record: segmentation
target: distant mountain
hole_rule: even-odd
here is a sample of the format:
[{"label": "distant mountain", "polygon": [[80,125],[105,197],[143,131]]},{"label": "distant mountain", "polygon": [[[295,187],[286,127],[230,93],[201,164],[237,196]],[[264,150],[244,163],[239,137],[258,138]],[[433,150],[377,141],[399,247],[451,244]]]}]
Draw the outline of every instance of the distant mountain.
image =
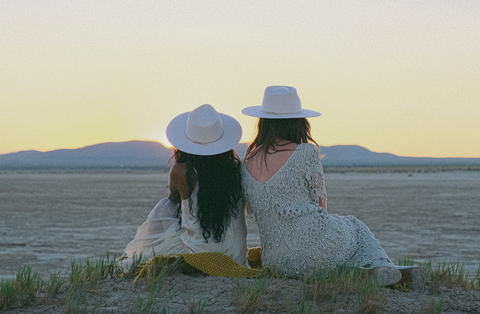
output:
[{"label": "distant mountain", "polygon": [[33,151],[24,151],[2,155],[0,155],[0,169],[17,168],[100,168],[104,167],[108,168],[133,167],[159,167],[166,166],[168,160],[172,155],[172,150],[157,142],[147,141],[129,141],[127,142],[115,142],[98,144],[76,149],[62,149],[45,152]]},{"label": "distant mountain", "polygon": [[[128,141],[97,144],[76,149],[63,149],[45,152],[33,151],[23,151],[15,153],[0,155],[0,169],[68,168],[133,168],[166,167],[169,160],[172,156],[173,150],[165,147],[160,143],[151,141]],[[382,166],[416,166],[439,165],[449,166],[456,165],[480,165],[480,158],[441,158],[419,157],[407,157],[399,156],[388,153],[377,153],[360,146],[352,145],[337,145],[328,147],[322,146],[320,152],[326,156],[322,160],[323,165],[327,167],[334,167],[338,166],[347,167]],[[248,145],[240,142],[235,149],[240,158],[244,156]]]},{"label": "distant mountain", "polygon": [[386,166],[425,166],[436,165],[441,166],[474,165],[480,165],[480,158],[444,158],[422,157],[411,157],[399,156],[388,153],[379,153],[373,152],[363,147],[355,145],[338,145],[329,147],[321,146],[320,153],[326,155],[322,160],[322,164],[325,166],[343,166],[347,167]]}]

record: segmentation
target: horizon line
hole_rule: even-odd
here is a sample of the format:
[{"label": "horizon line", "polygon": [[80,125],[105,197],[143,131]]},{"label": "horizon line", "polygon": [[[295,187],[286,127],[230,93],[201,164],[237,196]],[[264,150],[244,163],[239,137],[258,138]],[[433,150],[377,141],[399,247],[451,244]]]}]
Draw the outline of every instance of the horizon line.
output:
[{"label": "horizon line", "polygon": [[[44,153],[60,150],[72,150],[81,149],[87,147],[93,146],[110,143],[117,143],[136,142],[134,141],[141,142],[152,142],[161,144],[164,147],[170,149],[174,147],[170,143],[166,144],[159,140],[145,139],[130,139],[132,140],[118,141],[113,141],[101,142],[87,145],[79,147],[69,148],[59,148],[48,150],[43,150],[29,149],[11,152],[4,153],[0,153],[0,156],[11,154],[33,151]],[[384,153],[389,154],[400,157],[419,158],[433,158],[437,159],[450,158],[473,159],[480,159],[480,157],[454,157],[448,156],[442,157],[420,156],[409,156],[397,155],[393,153],[387,152],[382,152],[374,151],[364,146],[357,144],[336,144],[328,146],[324,145],[319,145],[320,147],[347,146],[356,146],[364,148],[372,152],[377,153],[383,154]],[[249,142],[240,142],[237,144],[249,144]]]}]

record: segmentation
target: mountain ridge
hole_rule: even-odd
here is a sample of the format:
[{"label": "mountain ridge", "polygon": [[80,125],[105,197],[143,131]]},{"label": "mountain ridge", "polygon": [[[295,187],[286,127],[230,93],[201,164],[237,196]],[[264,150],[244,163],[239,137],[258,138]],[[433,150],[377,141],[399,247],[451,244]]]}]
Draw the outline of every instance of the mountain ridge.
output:
[{"label": "mountain ridge", "polygon": [[[168,161],[172,156],[174,150],[154,141],[148,141],[132,140],[134,141],[100,143],[73,149],[61,149],[44,152],[30,150],[0,155],[0,169],[49,168],[159,168],[168,167]],[[336,145],[332,146],[321,146],[320,153],[326,156],[322,159],[322,164],[327,167],[407,166],[446,165],[480,165],[480,158],[460,158],[450,157],[445,158],[425,157],[412,157],[400,156],[389,153],[379,153],[371,151],[364,147],[357,145]],[[241,143],[234,147],[239,156],[243,157],[248,147],[248,143]]]}]

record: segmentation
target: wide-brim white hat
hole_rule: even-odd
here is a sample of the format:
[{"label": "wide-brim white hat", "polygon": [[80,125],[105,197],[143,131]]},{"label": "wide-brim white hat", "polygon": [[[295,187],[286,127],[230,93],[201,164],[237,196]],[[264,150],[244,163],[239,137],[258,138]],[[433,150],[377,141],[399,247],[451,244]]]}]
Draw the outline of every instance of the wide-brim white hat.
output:
[{"label": "wide-brim white hat", "polygon": [[240,141],[242,134],[242,129],[238,121],[232,117],[225,114],[219,113],[208,103],[197,108],[190,112],[183,113],[175,117],[168,125],[166,131],[167,138],[172,145],[179,150],[192,154],[201,155],[216,155],[233,149]]},{"label": "wide-brim white hat", "polygon": [[319,116],[322,114],[316,111],[302,108],[300,99],[295,88],[288,86],[270,86],[265,89],[262,105],[260,106],[253,106],[242,109],[243,114],[254,117],[276,119],[301,118],[306,118]]}]

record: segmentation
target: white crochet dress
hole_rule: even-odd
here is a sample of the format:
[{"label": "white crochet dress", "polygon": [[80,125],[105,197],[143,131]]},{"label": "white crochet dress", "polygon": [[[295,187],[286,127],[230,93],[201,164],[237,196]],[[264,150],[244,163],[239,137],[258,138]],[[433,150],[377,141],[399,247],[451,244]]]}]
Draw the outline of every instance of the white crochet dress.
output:
[{"label": "white crochet dress", "polygon": [[310,144],[300,144],[287,161],[267,182],[261,183],[252,178],[243,162],[241,169],[245,200],[247,204],[247,210],[253,211],[260,233],[260,240],[263,248],[262,255],[263,266],[276,267],[286,275],[291,276],[300,276],[309,272],[317,265],[330,268],[338,264],[344,264],[368,268],[380,266],[393,266],[390,260],[368,227],[353,216],[330,215],[324,208],[319,206],[318,202],[319,198],[326,200],[326,194],[323,176],[323,171],[317,146]]}]

